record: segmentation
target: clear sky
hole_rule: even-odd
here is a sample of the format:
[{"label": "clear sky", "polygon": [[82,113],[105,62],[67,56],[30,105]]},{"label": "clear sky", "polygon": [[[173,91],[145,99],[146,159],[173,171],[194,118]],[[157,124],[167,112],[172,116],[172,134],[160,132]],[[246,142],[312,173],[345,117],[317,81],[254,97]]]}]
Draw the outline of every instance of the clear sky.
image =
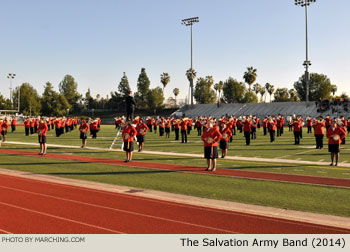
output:
[{"label": "clear sky", "polygon": [[[71,74],[78,83],[78,91],[84,95],[89,87],[93,95],[100,94],[104,97],[117,88],[124,71],[127,74],[132,90],[136,91],[136,82],[141,69],[144,66],[151,81],[151,88],[161,86],[160,73],[168,72],[172,80],[165,89],[166,99],[177,86],[180,90],[179,98],[184,98],[188,92],[188,82],[184,73],[190,66],[190,28],[181,24],[181,19],[198,16],[201,21],[193,26],[194,45],[194,67],[198,77],[213,76],[215,82],[224,81],[230,76],[241,81],[246,67],[251,66],[257,68],[258,77],[256,82],[264,85],[267,81],[277,87],[292,88],[293,84],[305,72],[302,64],[305,59],[305,9],[294,5],[294,0],[172,0],[55,0],[0,0],[1,5],[0,16],[1,37],[0,42],[0,93],[9,98],[9,81],[6,77],[8,73],[16,73],[14,86],[28,81],[41,95],[45,82],[50,81],[58,92],[58,84],[66,74]],[[325,73],[338,87],[338,94],[345,92],[350,95],[350,1],[346,0],[318,0],[309,7],[309,57],[312,63],[310,72]]]}]

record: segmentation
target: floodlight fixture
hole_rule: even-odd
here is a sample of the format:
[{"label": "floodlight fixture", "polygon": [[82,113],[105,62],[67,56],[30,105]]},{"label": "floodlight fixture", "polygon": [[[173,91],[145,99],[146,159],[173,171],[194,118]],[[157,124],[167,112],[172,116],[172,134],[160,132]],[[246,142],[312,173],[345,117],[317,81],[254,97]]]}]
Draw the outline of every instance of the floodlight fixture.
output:
[{"label": "floodlight fixture", "polygon": [[10,91],[10,102],[12,106],[13,91],[11,90],[13,90],[12,85],[12,81],[15,77],[17,75],[13,73],[9,73],[7,77],[9,80],[10,78],[10,89],[9,87]]}]

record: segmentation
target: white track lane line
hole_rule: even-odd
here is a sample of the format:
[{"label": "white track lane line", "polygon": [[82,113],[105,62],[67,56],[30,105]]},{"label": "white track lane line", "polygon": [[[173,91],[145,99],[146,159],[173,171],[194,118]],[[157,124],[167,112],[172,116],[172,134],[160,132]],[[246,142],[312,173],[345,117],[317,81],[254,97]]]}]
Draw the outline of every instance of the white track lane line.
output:
[{"label": "white track lane line", "polygon": [[179,221],[167,218],[160,217],[129,211],[124,210],[116,208],[108,207],[100,205],[93,204],[80,201],[73,200],[49,195],[38,193],[28,191],[9,187],[4,186],[0,186],[0,188],[17,191],[29,194],[31,194],[39,196],[46,197],[58,200],[70,202],[83,205],[114,211],[143,217],[170,222],[178,223],[180,224],[192,226],[220,231],[226,232],[229,233],[235,233],[231,230],[227,230],[208,226],[195,224],[187,222]]},{"label": "white track lane line", "polygon": [[341,229],[348,229],[343,227],[338,228],[330,226],[325,224],[311,223],[304,222],[301,220],[292,220],[284,219],[281,217],[265,217],[265,216],[252,213],[241,213],[237,211],[224,210],[216,209],[210,207],[190,205],[185,203],[174,203],[169,201],[149,198],[140,196],[135,196],[126,194],[104,191],[100,190],[68,185],[66,184],[59,184],[51,182],[44,181],[24,178],[5,175],[4,176],[10,177],[21,180],[28,180],[51,185],[64,187],[93,192],[103,194],[114,195],[118,194],[118,196],[122,197],[148,201],[160,203],[158,202],[162,202],[164,204],[175,206],[181,206],[186,208],[195,209],[199,209],[217,213],[224,213],[232,215],[244,216],[245,217],[250,216],[254,216],[255,219],[267,220],[279,223],[298,223],[298,225],[308,227],[325,226],[331,230],[338,231]]},{"label": "white track lane line", "polygon": [[118,231],[94,225],[89,224],[87,223],[81,222],[66,218],[54,215],[53,215],[38,211],[14,205],[5,203],[4,202],[0,202],[1,205],[4,205],[10,207],[15,208],[26,211],[34,213],[41,215],[47,216],[53,218],[78,224],[85,226],[91,227],[115,233],[121,234],[125,234],[125,233]]}]

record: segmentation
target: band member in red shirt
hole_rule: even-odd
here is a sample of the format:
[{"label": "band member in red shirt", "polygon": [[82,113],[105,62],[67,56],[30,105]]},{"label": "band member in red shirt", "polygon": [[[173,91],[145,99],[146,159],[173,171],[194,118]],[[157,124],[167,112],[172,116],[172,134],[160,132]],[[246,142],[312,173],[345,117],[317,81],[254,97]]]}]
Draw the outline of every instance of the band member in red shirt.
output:
[{"label": "band member in red shirt", "polygon": [[153,126],[153,128],[155,132],[156,135],[157,132],[157,127],[158,123],[157,119],[154,119]]},{"label": "band member in red shirt", "polygon": [[[342,123],[341,124],[339,127],[340,127],[346,132],[347,127],[348,125],[347,126],[348,121],[344,119],[346,118],[344,116],[340,116],[342,117],[340,118]],[[343,139],[342,137],[342,141],[341,143],[343,146],[346,142],[346,137],[345,135]]]},{"label": "band member in red shirt", "polygon": [[1,146],[2,135],[1,137],[2,134],[1,130],[3,122],[3,121],[0,117],[0,148]]},{"label": "band member in red shirt", "polygon": [[328,130],[328,129],[331,125],[331,120],[330,115],[327,115],[325,119],[326,130]]},{"label": "band member in red shirt", "polygon": [[297,117],[297,119],[293,121],[293,131],[295,139],[295,145],[299,145],[300,143],[301,134],[302,126],[302,122],[300,118],[301,117]]},{"label": "band member in red shirt", "polygon": [[320,116],[318,120],[314,123],[314,132],[316,140],[316,149],[322,149],[323,147],[324,130],[325,126],[325,121],[324,121],[322,116]]},{"label": "band member in red shirt", "polygon": [[263,120],[262,125],[263,123],[263,128],[264,136],[267,135],[268,124],[269,120],[268,122],[268,117],[265,117]]},{"label": "band member in red shirt", "polygon": [[131,125],[131,121],[127,121],[126,124],[126,125],[123,129],[122,133],[123,141],[123,149],[126,153],[126,158],[125,162],[131,162],[132,160],[132,152],[134,149],[133,143],[134,139],[134,137],[137,133],[136,128]]},{"label": "band member in red shirt", "polygon": [[137,136],[137,141],[139,144],[139,148],[138,152],[142,152],[145,140],[145,135],[148,129],[149,129],[147,125],[144,123],[142,118],[141,118],[136,126],[136,132],[137,130],[136,138]]},{"label": "band member in red shirt", "polygon": [[251,139],[256,139],[256,134],[257,124],[257,120],[255,114],[252,118],[251,133]]},{"label": "band member in red shirt", "polygon": [[188,119],[183,117],[180,124],[181,128],[182,143],[187,143],[187,131]]},{"label": "band member in red shirt", "polygon": [[340,127],[338,127],[336,119],[333,119],[331,125],[331,127],[327,130],[328,146],[328,150],[331,154],[331,164],[329,165],[333,166],[334,162],[334,158],[335,156],[336,160],[335,166],[337,166],[339,158],[340,149],[341,139],[345,137],[346,132]]},{"label": "band member in red shirt", "polygon": [[193,120],[190,118],[187,122],[187,134],[190,135],[192,128]]},{"label": "band member in red shirt", "polygon": [[97,137],[97,132],[99,131],[98,124],[98,120],[95,119],[91,124],[90,127],[91,129],[92,139],[96,139]]},{"label": "band member in red shirt", "polygon": [[57,118],[54,123],[55,127],[56,137],[59,137],[61,134],[61,119],[59,118]]},{"label": "band member in red shirt", "polygon": [[173,125],[174,123],[175,135],[175,141],[179,140],[179,135],[180,121],[181,120],[178,119],[174,120]]},{"label": "band member in red shirt", "polygon": [[271,116],[268,120],[268,129],[270,136],[270,142],[274,142],[275,141],[275,137],[276,131],[277,121],[275,117],[273,115],[272,119]]},{"label": "band member in red shirt", "polygon": [[347,124],[347,132],[349,136],[350,134],[350,117],[348,117]]},{"label": "band member in red shirt", "polygon": [[222,154],[221,158],[223,158],[227,155],[228,147],[228,142],[232,135],[232,132],[230,128],[225,123],[221,123],[221,126],[219,132],[221,133],[222,137],[222,139],[220,141],[220,149],[222,150]]},{"label": "band member in red shirt", "polygon": [[196,135],[201,136],[202,134],[202,125],[200,117],[199,119],[198,117],[195,123],[195,124],[197,131],[198,134]]},{"label": "band member in red shirt", "polygon": [[152,132],[153,120],[153,119],[154,118],[150,117],[149,118],[148,117],[146,121],[147,125],[148,129],[149,127],[149,132]]},{"label": "band member in red shirt", "polygon": [[165,121],[164,117],[161,117],[160,121],[159,122],[159,134],[160,136],[164,136],[165,126]]},{"label": "band member in red shirt", "polygon": [[31,135],[34,134],[35,119],[33,117],[30,122],[30,133]]},{"label": "band member in red shirt", "polygon": [[251,118],[250,120],[249,116],[246,116],[246,118],[243,122],[242,120],[243,126],[244,136],[246,140],[246,145],[250,145],[250,136],[252,124]]},{"label": "band member in red shirt", "polygon": [[167,120],[165,120],[165,128],[166,138],[170,138],[170,134],[171,122],[170,118],[167,118]]},{"label": "band member in red shirt", "polygon": [[82,120],[79,128],[80,134],[80,139],[82,139],[82,144],[81,148],[85,148],[86,146],[86,144],[87,134],[89,130],[89,126],[87,122],[86,124],[86,120]]},{"label": "band member in red shirt", "polygon": [[3,138],[2,139],[3,142],[6,142],[7,131],[9,127],[9,125],[7,119],[8,118],[5,118],[2,124],[1,129],[1,133]]},{"label": "band member in red shirt", "polygon": [[307,130],[308,135],[310,133],[312,133],[313,118],[310,116],[307,118],[307,124],[308,132]]},{"label": "band member in red shirt", "polygon": [[29,136],[30,126],[30,120],[28,117],[24,122],[25,131],[25,135],[28,136]]},{"label": "band member in red shirt", "polygon": [[204,130],[202,135],[201,138],[204,143],[204,156],[206,160],[207,158],[207,171],[215,171],[216,169],[216,158],[218,158],[218,148],[217,150],[218,142],[221,140],[222,136],[218,129],[215,127],[213,127],[213,123],[209,120],[206,125],[206,129]]},{"label": "band member in red shirt", "polygon": [[11,123],[11,127],[13,133],[16,129],[16,117],[13,117]]},{"label": "band member in red shirt", "polygon": [[283,127],[285,119],[284,118],[281,114],[279,114],[277,120],[277,137],[282,136],[283,132]]},{"label": "band member in red shirt", "polygon": [[46,153],[47,148],[46,139],[47,135],[48,127],[44,119],[42,118],[41,117],[37,130],[38,134],[38,138],[40,146],[40,151],[39,155],[45,155]]}]

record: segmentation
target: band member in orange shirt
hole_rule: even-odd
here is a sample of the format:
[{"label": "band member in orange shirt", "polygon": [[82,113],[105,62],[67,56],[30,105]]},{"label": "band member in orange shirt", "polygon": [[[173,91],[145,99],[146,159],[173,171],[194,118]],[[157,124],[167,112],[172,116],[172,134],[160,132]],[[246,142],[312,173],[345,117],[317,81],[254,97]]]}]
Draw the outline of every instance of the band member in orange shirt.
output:
[{"label": "band member in orange shirt", "polygon": [[2,135],[1,137],[2,134],[2,130],[1,132],[3,121],[0,117],[0,148],[1,146]]},{"label": "band member in orange shirt", "polygon": [[131,125],[131,121],[127,121],[126,124],[126,125],[123,129],[122,133],[123,141],[123,149],[126,153],[126,158],[125,162],[131,162],[132,160],[132,152],[134,149],[133,143],[134,139],[134,137],[137,133],[136,128]]},{"label": "band member in orange shirt", "polygon": [[271,116],[268,120],[268,129],[270,136],[270,142],[274,142],[275,140],[276,131],[277,121],[275,117],[273,115],[272,119]]},{"label": "band member in orange shirt", "polygon": [[29,136],[30,126],[30,120],[28,117],[24,122],[25,131],[25,135],[28,136]]},{"label": "band member in orange shirt", "polygon": [[312,133],[312,129],[313,119],[310,115],[307,119],[307,124],[308,132],[307,130],[308,135],[310,133]]},{"label": "band member in orange shirt", "polygon": [[334,158],[335,156],[336,160],[335,166],[337,166],[339,158],[340,148],[340,146],[342,138],[344,138],[346,133],[341,127],[338,127],[336,119],[333,119],[331,125],[331,127],[327,129],[328,146],[328,150],[331,154],[331,164],[329,165],[333,166],[334,162]]},{"label": "band member in orange shirt", "polygon": [[222,150],[222,154],[221,158],[223,158],[227,155],[228,147],[228,142],[230,139],[232,135],[232,132],[230,128],[225,123],[221,123],[221,126],[219,131],[222,136],[222,139],[220,141],[220,149]]},{"label": "band member in orange shirt", "polygon": [[170,134],[171,122],[170,118],[168,117],[166,121],[165,119],[165,130],[166,138],[170,138]]},{"label": "band member in orange shirt", "polygon": [[325,121],[324,121],[322,116],[320,116],[318,120],[314,123],[314,132],[316,140],[316,149],[322,149],[323,147],[323,139],[324,135]]},{"label": "band member in orange shirt", "polygon": [[216,158],[218,158],[218,148],[217,150],[218,142],[221,140],[222,136],[218,129],[215,127],[213,127],[213,123],[209,120],[206,125],[206,129],[204,130],[202,135],[201,138],[204,143],[204,156],[206,160],[207,158],[207,171],[215,171],[216,169]]},{"label": "band member in orange shirt", "polygon": [[47,135],[48,127],[44,119],[42,118],[41,118],[37,129],[39,142],[40,146],[40,151],[39,155],[45,155],[46,153],[47,148],[46,139]]},{"label": "band member in orange shirt", "polygon": [[86,146],[86,144],[87,134],[89,130],[89,127],[88,122],[87,124],[85,120],[83,120],[82,119],[81,124],[79,128],[80,134],[80,139],[82,139],[82,144],[81,148],[85,148]]},{"label": "band member in orange shirt", "polygon": [[137,130],[136,138],[137,136],[137,141],[139,144],[139,148],[138,152],[141,152],[143,149],[144,144],[145,140],[145,135],[149,128],[148,127],[143,121],[143,119],[141,118],[136,126],[136,132]]},{"label": "band member in orange shirt", "polygon": [[180,120],[178,119],[176,119],[173,121],[175,133],[175,141],[179,140],[179,136]]}]

